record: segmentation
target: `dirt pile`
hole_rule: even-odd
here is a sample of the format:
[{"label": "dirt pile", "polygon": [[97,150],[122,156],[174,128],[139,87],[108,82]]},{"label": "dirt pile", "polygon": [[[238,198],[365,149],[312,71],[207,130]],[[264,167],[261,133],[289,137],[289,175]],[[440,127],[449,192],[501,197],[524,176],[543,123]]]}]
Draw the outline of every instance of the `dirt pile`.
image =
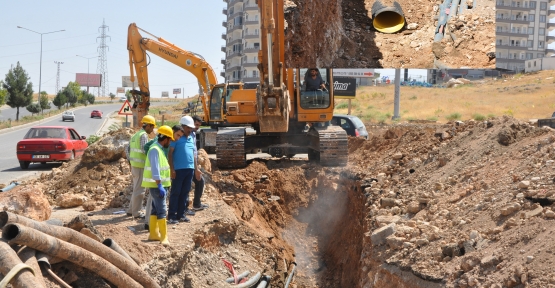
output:
[{"label": "dirt pile", "polygon": [[461,67],[495,68],[495,59],[489,57],[488,53],[495,51],[495,4],[493,0],[482,1],[462,14],[452,18],[446,26],[446,36],[441,42],[434,42],[440,10],[439,2],[430,0],[412,1],[398,1],[404,11],[406,26],[400,32],[392,34],[381,33],[375,30],[372,23],[372,6],[375,0],[328,0],[324,1],[306,0],[292,0],[285,3],[285,15],[288,25],[286,31],[286,46],[291,53],[286,53],[286,62],[288,67],[306,67],[311,66],[345,68],[455,68]]},{"label": "dirt pile", "polygon": [[36,185],[31,185],[17,186],[8,192],[0,193],[0,209],[3,211],[7,211],[39,221],[49,220],[51,213],[51,207],[48,200],[42,192],[42,187],[41,183]]}]

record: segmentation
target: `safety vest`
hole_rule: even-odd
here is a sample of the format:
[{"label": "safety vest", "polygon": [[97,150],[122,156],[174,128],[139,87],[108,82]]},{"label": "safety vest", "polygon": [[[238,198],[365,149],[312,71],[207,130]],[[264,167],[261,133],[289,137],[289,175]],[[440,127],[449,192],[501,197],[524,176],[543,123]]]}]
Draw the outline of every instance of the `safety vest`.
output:
[{"label": "safety vest", "polygon": [[145,167],[145,163],[146,155],[141,149],[141,140],[142,135],[146,134],[146,131],[142,130],[138,131],[140,132],[135,133],[132,137],[130,141],[130,163],[132,167],[140,168],[144,168]]},{"label": "safety vest", "polygon": [[[149,150],[149,152],[155,148],[158,152],[159,163],[160,169],[160,174],[161,182],[163,187],[167,187],[171,186],[170,167],[167,159],[164,153],[161,148],[157,144],[153,144]],[[147,156],[145,167],[144,167],[142,187],[153,188],[157,188],[157,183],[152,177],[152,167],[149,159]]]}]

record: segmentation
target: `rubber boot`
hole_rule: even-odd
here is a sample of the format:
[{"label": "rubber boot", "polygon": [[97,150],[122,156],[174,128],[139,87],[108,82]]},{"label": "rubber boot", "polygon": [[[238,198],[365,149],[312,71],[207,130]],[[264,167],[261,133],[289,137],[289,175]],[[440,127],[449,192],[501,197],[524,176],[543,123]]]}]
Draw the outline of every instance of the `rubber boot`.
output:
[{"label": "rubber boot", "polygon": [[166,219],[158,219],[157,222],[159,228],[160,234],[160,243],[164,245],[168,245],[169,243],[167,235],[167,224]]},{"label": "rubber boot", "polygon": [[158,220],[156,215],[150,215],[149,222],[149,236],[148,240],[151,241],[158,241],[161,239],[160,236],[158,224]]}]

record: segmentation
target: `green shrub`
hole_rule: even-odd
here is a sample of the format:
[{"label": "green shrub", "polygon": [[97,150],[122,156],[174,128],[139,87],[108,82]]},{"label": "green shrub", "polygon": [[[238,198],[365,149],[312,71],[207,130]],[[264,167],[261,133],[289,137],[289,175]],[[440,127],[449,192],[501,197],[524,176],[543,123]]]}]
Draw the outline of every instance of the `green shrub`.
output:
[{"label": "green shrub", "polygon": [[415,95],[414,95],[410,97],[409,100],[417,100],[417,96]]},{"label": "green shrub", "polygon": [[429,117],[425,120],[434,121],[438,121],[438,117],[436,117],[432,116],[434,117]]},{"label": "green shrub", "polygon": [[377,119],[378,123],[381,124],[385,124],[385,123],[389,118],[388,116],[381,114],[383,115],[379,115]]},{"label": "green shrub", "polygon": [[91,136],[87,137],[86,141],[90,147],[90,145],[91,145],[100,139],[101,137],[94,135],[89,135]]},{"label": "green shrub", "polygon": [[496,116],[495,115],[490,113],[490,114],[487,115],[488,120],[490,118],[495,118]]},{"label": "green shrub", "polygon": [[450,121],[457,120],[459,120],[461,118],[461,114],[457,112],[451,114],[446,116],[446,119]]},{"label": "green shrub", "polygon": [[472,118],[477,121],[484,121],[486,118],[487,117],[483,115],[478,113],[476,113],[472,115]]},{"label": "green shrub", "polygon": [[344,102],[342,103],[341,103],[336,106],[335,105],[335,109],[347,109],[348,107],[348,103]]},{"label": "green shrub", "polygon": [[514,114],[514,110],[511,108],[506,109],[508,110],[503,111],[503,114],[506,115],[513,116]]}]

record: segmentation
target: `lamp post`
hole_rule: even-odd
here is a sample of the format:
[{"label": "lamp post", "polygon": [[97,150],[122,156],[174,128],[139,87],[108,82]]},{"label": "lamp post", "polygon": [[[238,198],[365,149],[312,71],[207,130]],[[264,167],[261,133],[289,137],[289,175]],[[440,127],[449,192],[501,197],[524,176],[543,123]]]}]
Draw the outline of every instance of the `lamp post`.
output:
[{"label": "lamp post", "polygon": [[66,30],[60,30],[43,33],[38,32],[19,26],[16,27],[19,28],[27,30],[41,35],[41,46],[40,55],[39,82],[38,101],[40,104],[41,82],[42,63],[42,35],[47,34],[55,33],[58,32],[62,32]]},{"label": "lamp post", "polygon": [[89,67],[89,60],[94,58],[98,58],[100,56],[89,57],[85,57],[80,55],[76,55],[76,56],[87,59],[88,64],[87,77],[87,93],[89,93],[89,89],[90,81],[89,76],[90,78]]}]

